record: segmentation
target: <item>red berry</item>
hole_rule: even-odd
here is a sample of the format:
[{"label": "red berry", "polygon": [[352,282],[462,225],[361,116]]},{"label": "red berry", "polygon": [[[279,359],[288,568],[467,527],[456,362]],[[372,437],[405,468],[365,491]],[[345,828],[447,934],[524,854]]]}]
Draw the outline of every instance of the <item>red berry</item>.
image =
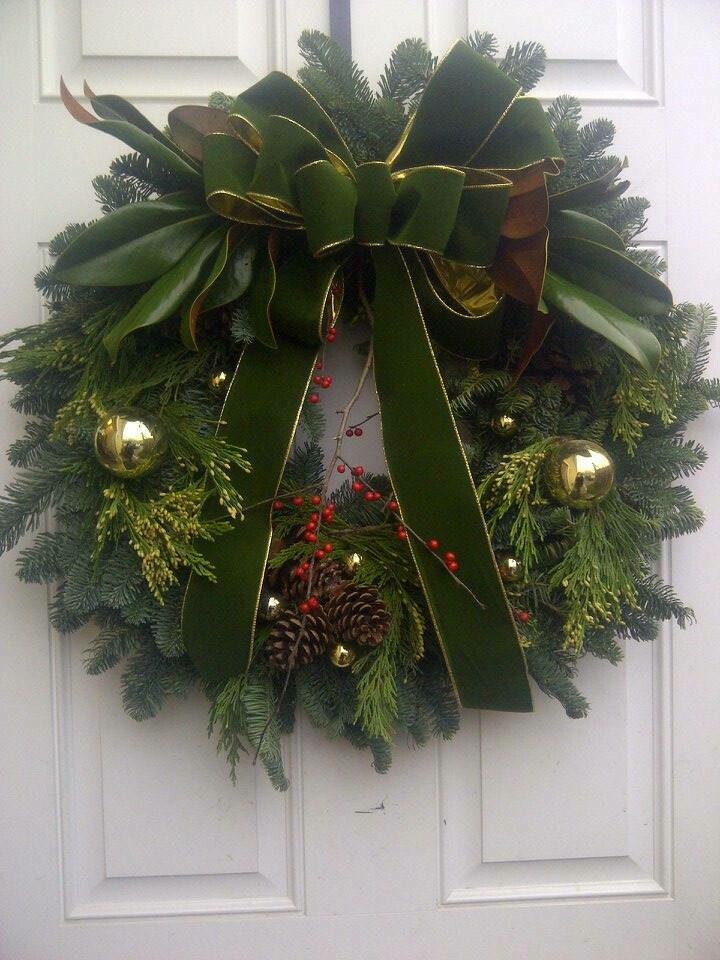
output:
[{"label": "red berry", "polygon": [[398,509],[398,503],[394,500],[390,500],[387,504],[387,508],[392,512],[396,512]]},{"label": "red berry", "polygon": [[319,515],[317,512],[313,512],[310,516],[310,521],[313,522],[317,522],[319,519]]},{"label": "red berry", "polygon": [[317,522],[313,521],[309,521],[305,526],[305,530],[311,532],[317,529]]},{"label": "red berry", "polygon": [[310,395],[308,399],[311,404],[316,404],[318,403],[320,398],[317,394],[314,393]]},{"label": "red berry", "polygon": [[351,472],[353,476],[359,477],[363,475],[365,471],[363,466],[359,465],[352,468]]},{"label": "red berry", "polygon": [[377,501],[381,500],[382,499],[382,495],[379,492],[375,491],[374,494],[373,499]]},{"label": "red berry", "polygon": [[434,551],[439,548],[439,540],[432,538],[426,541],[426,544],[429,549]]},{"label": "red berry", "polygon": [[322,378],[321,386],[325,389],[329,388],[332,384],[333,380],[331,376],[327,376]]},{"label": "red berry", "polygon": [[298,610],[303,614],[307,614],[310,610],[310,604],[306,601],[302,601],[298,606]]},{"label": "red berry", "polygon": [[311,565],[309,561],[305,560],[303,562],[301,566],[301,571],[305,571],[309,570]]},{"label": "red berry", "polygon": [[322,360],[317,360],[315,364],[315,369],[318,370],[322,369],[323,365],[323,364]]},{"label": "red berry", "polygon": [[273,503],[273,509],[276,510],[282,509],[284,506],[283,502],[280,500],[275,500]]},{"label": "red berry", "polygon": [[356,427],[353,432],[356,437],[359,437],[363,435],[363,431],[361,427]]},{"label": "red berry", "polygon": [[368,501],[373,501],[375,498],[373,491],[369,491],[366,491],[364,495],[364,499]]},{"label": "red berry", "polygon": [[313,595],[308,598],[308,603],[311,608],[315,608],[319,605],[319,601],[318,598]]},{"label": "red berry", "polygon": [[407,533],[404,528],[401,528],[397,530],[396,535],[397,539],[401,540],[403,541],[407,539]]},{"label": "red berry", "polygon": [[345,464],[341,463],[339,464],[338,464],[336,469],[338,473],[342,474],[344,473],[346,468]]},{"label": "red berry", "polygon": [[445,552],[444,557],[445,561],[449,563],[456,560],[456,557],[454,553],[450,552]]},{"label": "red berry", "polygon": [[321,549],[317,549],[314,554],[316,559],[322,559],[324,556],[324,551]]},{"label": "red berry", "polygon": [[336,338],[337,334],[335,328],[331,328],[327,333],[326,338],[328,342],[333,343]]},{"label": "red berry", "polygon": [[311,503],[316,506],[320,505],[321,501],[321,497],[319,495],[315,495],[311,497]]},{"label": "red berry", "polygon": [[325,544],[323,549],[325,553],[330,553],[334,550],[333,544],[329,542]]},{"label": "red berry", "polygon": [[313,376],[312,381],[315,385],[321,385],[323,380],[322,376],[318,375],[314,375],[316,376]]},{"label": "red berry", "polygon": [[305,499],[301,496],[296,496],[292,498],[292,502],[294,506],[298,507],[302,505]]},{"label": "red berry", "polygon": [[517,619],[522,623],[528,623],[530,619],[530,612],[523,610],[521,610],[516,612]]},{"label": "red berry", "polygon": [[455,573],[459,569],[459,565],[457,561],[453,560],[447,562],[447,567],[451,572]]},{"label": "red berry", "polygon": [[317,536],[313,531],[309,531],[304,534],[304,540],[309,543],[315,543],[317,540]]},{"label": "red berry", "polygon": [[359,492],[363,490],[363,484],[359,481],[353,481],[351,485],[352,490],[355,492]]},{"label": "red berry", "polygon": [[332,520],[334,511],[329,507],[325,507],[322,512],[322,519],[326,521]]},{"label": "red berry", "polygon": [[346,436],[348,437],[352,437],[353,435],[353,430],[351,429],[347,429],[345,433]]}]

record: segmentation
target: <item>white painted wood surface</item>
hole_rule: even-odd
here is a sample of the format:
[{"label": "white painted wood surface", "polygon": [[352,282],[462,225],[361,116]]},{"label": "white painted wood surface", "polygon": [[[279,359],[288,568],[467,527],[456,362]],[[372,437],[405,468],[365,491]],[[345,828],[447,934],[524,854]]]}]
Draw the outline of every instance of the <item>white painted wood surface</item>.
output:
[{"label": "white painted wood surface", "polygon": [[[587,721],[568,721],[558,706],[539,695],[534,716],[469,715],[453,744],[412,752],[398,742],[392,772],[381,778],[347,745],[330,744],[304,724],[286,747],[293,789],[281,797],[248,767],[234,789],[206,737],[204,705],[198,698],[170,704],[158,719],[138,726],[121,714],[117,677],[87,678],[80,667],[84,637],[68,640],[49,633],[45,591],[15,583],[11,556],[0,561],[3,618],[0,675],[0,959],[7,960],[206,960],[215,956],[355,960],[720,960],[720,807],[717,613],[720,452],[717,421],[711,414],[692,431],[710,449],[712,461],[694,484],[710,516],[704,532],[672,548],[672,581],[698,614],[698,626],[649,646],[632,646],[622,668],[588,662],[581,679],[595,709]],[[60,72],[77,92],[85,75],[97,90],[124,93],[159,122],[174,103],[202,99],[213,89],[238,90],[273,67],[296,69],[295,38],[304,25],[328,26],[322,0],[212,0],[206,4],[144,0],[5,0],[0,6],[0,71],[3,107],[0,171],[2,329],[35,321],[41,311],[32,283],[49,238],[67,221],[94,214],[89,182],[119,150],[111,139],[73,125],[56,98]],[[717,0],[560,0],[544,6],[525,0],[355,0],[352,26],[356,58],[375,75],[395,42],[407,35],[423,35],[438,54],[467,30],[491,29],[506,43],[539,38],[552,58],[540,96],[571,90],[583,97],[587,118],[609,114],[618,126],[617,150],[630,156],[633,188],[653,201],[646,242],[668,257],[670,281],[678,298],[720,300],[716,246],[720,207],[716,184],[720,158],[715,132],[720,87],[716,51],[720,12]],[[22,421],[5,406],[11,390],[1,386],[0,446],[18,436]]]}]

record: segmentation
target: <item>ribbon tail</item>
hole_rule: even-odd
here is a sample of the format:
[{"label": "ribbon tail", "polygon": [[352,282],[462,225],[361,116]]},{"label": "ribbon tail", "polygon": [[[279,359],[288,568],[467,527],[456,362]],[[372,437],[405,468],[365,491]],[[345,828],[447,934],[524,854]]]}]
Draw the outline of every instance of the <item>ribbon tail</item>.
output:
[{"label": "ribbon tail", "polygon": [[244,520],[235,522],[231,531],[202,547],[203,555],[216,571],[217,581],[191,574],[182,608],[182,632],[186,650],[203,678],[214,680],[242,675],[249,668],[253,655],[257,607],[270,545],[272,500],[278,488],[317,356],[317,348],[279,336],[277,350],[270,350],[259,343],[253,343],[245,350],[234,375],[222,413],[222,434],[228,441],[246,447],[253,471],[233,478],[247,505]]},{"label": "ribbon tail", "polygon": [[[330,256],[321,261],[310,260],[299,244],[276,271],[271,255],[272,279],[264,288],[268,312],[261,322],[278,329],[271,350],[258,339],[247,347],[233,377],[221,415],[220,432],[230,442],[245,448],[252,468],[248,475],[238,471],[231,477],[246,506],[244,517],[236,519],[231,530],[201,548],[204,557],[213,567],[218,580],[191,575],[182,608],[182,633],[186,649],[201,675],[208,679],[223,679],[244,674],[253,659],[257,611],[272,534],[271,512],[315,365],[320,340],[323,315],[339,265]],[[214,505],[219,517],[223,513]]]},{"label": "ribbon tail", "polygon": [[[374,333],[375,371],[386,460],[403,520],[418,536],[408,538],[449,673],[460,700],[465,707],[527,712],[533,708],[525,661],[513,619],[498,572],[484,519],[404,256],[399,250],[386,246],[372,251],[375,270]],[[441,538],[442,549],[454,552],[460,565],[455,581],[439,558],[422,545],[430,537]],[[426,442],[408,444],[408,437],[416,437],[420,421]]]},{"label": "ribbon tail", "polygon": [[203,554],[216,571],[217,581],[191,575],[182,608],[182,632],[186,650],[201,675],[210,681],[243,675],[253,659],[257,608],[270,545],[272,500],[278,488],[317,355],[315,348],[278,336],[278,350],[270,350],[258,343],[251,344],[245,351],[237,367],[223,409],[223,434],[228,441],[246,447],[252,467],[251,473],[235,479],[247,506],[244,520],[234,522],[232,530],[202,548]]}]

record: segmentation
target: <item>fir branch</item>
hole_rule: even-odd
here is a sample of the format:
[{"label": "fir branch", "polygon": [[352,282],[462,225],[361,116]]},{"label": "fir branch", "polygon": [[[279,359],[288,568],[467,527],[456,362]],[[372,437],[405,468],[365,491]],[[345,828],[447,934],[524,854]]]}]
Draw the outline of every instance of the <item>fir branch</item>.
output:
[{"label": "fir branch", "polygon": [[415,38],[402,41],[392,52],[379,83],[381,96],[396,102],[406,111],[412,110],[416,104],[437,64],[437,58],[432,55],[422,39]]},{"label": "fir branch", "polygon": [[544,75],[547,57],[545,48],[542,44],[535,42],[522,42],[508,47],[504,57],[497,64],[498,68],[521,85],[524,94],[533,89]]}]

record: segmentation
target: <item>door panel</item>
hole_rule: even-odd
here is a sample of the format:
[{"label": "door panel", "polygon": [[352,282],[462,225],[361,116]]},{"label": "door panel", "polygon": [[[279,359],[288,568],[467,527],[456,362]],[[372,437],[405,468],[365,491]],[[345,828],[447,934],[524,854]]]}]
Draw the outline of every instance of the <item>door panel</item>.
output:
[{"label": "door panel", "polygon": [[[466,714],[456,741],[414,752],[398,741],[392,771],[382,778],[347,743],[331,744],[303,721],[285,746],[292,790],[277,795],[248,760],[234,788],[206,735],[205,705],[199,696],[169,703],[157,719],[138,725],[122,714],[117,675],[87,677],[81,663],[88,636],[58,637],[49,629],[45,591],[15,582],[12,557],[0,558],[0,595],[4,614],[0,678],[1,960],[201,960],[218,955],[351,960],[525,960],[720,960],[720,869],[717,699],[720,653],[714,634],[720,520],[713,495],[720,480],[718,425],[710,415],[692,431],[711,453],[710,463],[693,484],[710,515],[703,533],[678,544],[664,557],[665,574],[698,613],[698,624],[685,632],[666,631],[654,646],[631,646],[618,669],[596,661],[583,664],[580,681],[594,708],[588,720],[572,721],[538,691],[534,715]],[[271,68],[297,69],[296,36],[305,25],[328,30],[329,12],[323,0],[217,0],[204,4],[150,0],[6,0],[0,7],[0,76],[5,94],[0,159],[2,326],[5,330],[42,316],[31,278],[46,259],[47,240],[68,221],[96,215],[90,183],[119,151],[112,139],[72,126],[57,97],[58,74],[77,92],[85,75],[93,87],[134,98],[157,124],[177,102],[201,101],[215,88],[235,93]],[[714,247],[720,210],[715,184],[720,157],[714,130],[720,74],[713,45],[720,23],[717,0],[563,0],[544,6],[525,0],[352,0],[353,55],[375,78],[395,43],[408,35],[423,36],[438,55],[469,30],[493,30],[503,45],[528,38],[544,41],[551,61],[538,94],[546,100],[566,91],[582,96],[586,119],[609,115],[617,125],[616,151],[630,156],[633,189],[653,202],[644,242],[667,258],[670,283],[678,298],[720,300],[720,283]],[[23,424],[7,407],[10,391],[0,383],[0,446],[6,448]],[[378,438],[365,457],[369,468],[382,466]],[[341,383],[355,361],[349,347],[335,381]],[[374,412],[369,389],[360,414]]]}]

